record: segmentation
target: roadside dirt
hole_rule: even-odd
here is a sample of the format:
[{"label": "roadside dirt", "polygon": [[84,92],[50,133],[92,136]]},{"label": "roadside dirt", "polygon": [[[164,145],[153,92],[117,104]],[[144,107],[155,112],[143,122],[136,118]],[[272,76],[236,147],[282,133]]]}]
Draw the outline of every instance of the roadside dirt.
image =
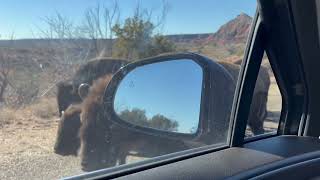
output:
[{"label": "roadside dirt", "polygon": [[0,130],[0,144],[1,142],[0,151],[0,179],[56,179],[81,173],[79,166],[79,159],[75,157],[63,157],[53,153],[53,147],[55,139],[58,119],[36,121],[29,119],[24,119],[27,121],[25,122],[18,121],[13,124],[7,125]]},{"label": "roadside dirt", "polygon": [[[0,123],[0,132],[0,180],[4,179],[8,180],[25,179],[35,180],[42,179],[59,179],[65,177],[77,175],[83,173],[80,166],[80,158],[73,156],[61,156],[54,153],[53,150],[59,121],[59,117],[53,117],[49,119],[43,119],[36,116],[29,111],[22,112],[17,110],[18,111],[11,111],[6,116],[11,120]],[[144,159],[139,157],[128,157],[128,162],[134,162]],[[2,111],[0,111],[0,117],[6,114]]]}]

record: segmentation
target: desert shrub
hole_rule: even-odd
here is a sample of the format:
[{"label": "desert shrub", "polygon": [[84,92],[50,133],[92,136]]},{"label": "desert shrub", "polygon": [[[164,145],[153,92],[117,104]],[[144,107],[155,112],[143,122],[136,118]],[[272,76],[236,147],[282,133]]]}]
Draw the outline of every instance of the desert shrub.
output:
[{"label": "desert shrub", "polygon": [[32,104],[24,108],[31,110],[32,114],[40,118],[45,119],[49,119],[55,116],[58,116],[58,111],[57,104],[55,98],[42,98],[36,101]]},{"label": "desert shrub", "polygon": [[16,119],[17,119],[15,110],[11,108],[3,107],[4,108],[0,108],[0,127],[4,126],[4,125],[13,123]]},{"label": "desert shrub", "polygon": [[0,107],[0,128],[5,126],[6,125],[13,124],[26,123],[27,121],[41,119],[50,119],[58,116],[58,109],[57,107],[55,98],[42,98],[33,102],[32,104],[26,105],[22,107],[17,108],[12,106],[6,106]]},{"label": "desert shrub", "polygon": [[115,34],[117,38],[115,42],[116,51],[115,52],[115,56],[132,60],[133,59],[142,58],[159,55],[159,54],[171,52],[175,52],[176,48],[174,44],[168,39],[164,36],[160,34],[154,34],[157,26],[152,23],[149,19],[145,19],[141,13],[140,15],[138,11],[134,16],[126,19],[123,25],[119,24],[115,24],[112,30]]}]

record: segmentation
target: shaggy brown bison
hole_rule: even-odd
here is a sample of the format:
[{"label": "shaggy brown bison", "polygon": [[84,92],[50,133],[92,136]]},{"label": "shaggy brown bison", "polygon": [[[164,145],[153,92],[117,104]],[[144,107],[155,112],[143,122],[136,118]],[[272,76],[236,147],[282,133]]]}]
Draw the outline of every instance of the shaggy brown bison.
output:
[{"label": "shaggy brown bison", "polygon": [[79,67],[74,76],[69,80],[61,82],[57,84],[57,99],[59,114],[61,117],[63,111],[67,109],[70,104],[78,103],[81,102],[81,98],[78,93],[78,88],[80,84],[85,83],[91,85],[93,81],[106,74],[113,74],[128,62],[126,60],[118,59],[100,58],[96,58],[83,65]]},{"label": "shaggy brown bison", "polygon": [[74,94],[73,90],[73,86],[71,82],[69,81],[62,81],[64,82],[59,82],[57,85],[57,100],[59,115],[61,117],[64,111],[73,103],[77,103],[81,102],[81,100],[80,96],[77,95],[79,94]]},{"label": "shaggy brown bison", "polygon": [[[85,83],[91,86],[93,81],[107,74],[113,74],[122,66],[128,62],[120,59],[96,58],[81,66],[80,67],[71,80],[61,82],[57,84],[57,98],[58,108],[61,119],[59,124],[57,136],[55,145],[54,150],[57,154],[64,155],[75,155],[80,145],[79,144],[78,130],[80,126],[80,114],[81,110],[80,105],[84,97],[80,97],[78,90],[80,85],[83,83]],[[84,94],[84,92],[80,92],[80,94]],[[76,106],[75,104],[80,104]]]}]

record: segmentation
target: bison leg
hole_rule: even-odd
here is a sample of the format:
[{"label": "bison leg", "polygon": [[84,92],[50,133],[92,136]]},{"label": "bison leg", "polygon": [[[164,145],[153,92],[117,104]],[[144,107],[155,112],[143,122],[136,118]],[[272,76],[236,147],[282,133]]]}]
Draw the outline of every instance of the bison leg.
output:
[{"label": "bison leg", "polygon": [[253,134],[256,135],[262,134],[264,133],[263,122],[264,121],[260,121],[258,118],[256,121],[251,121],[250,120],[249,125],[251,129]]},{"label": "bison leg", "polygon": [[121,165],[126,164],[126,159],[128,155],[128,151],[123,149],[124,148],[119,148],[118,151],[117,156],[118,164]]},{"label": "bison leg", "polygon": [[119,165],[121,165],[126,164],[126,160],[127,154],[121,154],[119,158]]},{"label": "bison leg", "polygon": [[250,110],[251,109],[248,120],[248,124],[250,127],[254,135],[263,134],[264,132],[263,124],[266,117],[267,111],[266,109],[267,97],[265,93],[258,93],[254,95],[251,106]]},{"label": "bison leg", "polygon": [[64,113],[62,113],[61,120],[59,123],[58,128],[56,140],[54,148],[54,152],[57,154],[64,155],[77,155],[78,150],[80,146],[80,140],[78,136],[78,134],[81,124],[79,115],[81,110],[78,106],[74,105],[72,105],[68,107]]}]

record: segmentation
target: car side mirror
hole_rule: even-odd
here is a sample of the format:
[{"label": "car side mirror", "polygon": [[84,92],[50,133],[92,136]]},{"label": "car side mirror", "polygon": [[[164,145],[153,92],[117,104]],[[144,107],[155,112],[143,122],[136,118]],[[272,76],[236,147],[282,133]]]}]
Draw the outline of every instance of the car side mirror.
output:
[{"label": "car side mirror", "polygon": [[[181,53],[177,54],[164,55],[142,60],[129,64],[118,71],[113,77],[106,89],[104,99],[105,111],[109,113],[111,120],[127,128],[153,134],[160,135],[177,137],[197,137],[210,129],[208,121],[209,116],[216,116],[222,113],[231,110],[231,105],[224,107],[220,111],[213,115],[214,107],[211,103],[212,97],[212,83],[216,82],[217,86],[231,82],[231,76],[226,72],[224,68],[208,58],[192,53]],[[218,97],[215,102],[224,101],[220,95],[220,101]],[[226,89],[221,89],[221,93],[227,93]],[[220,73],[222,76],[212,78]]]}]

